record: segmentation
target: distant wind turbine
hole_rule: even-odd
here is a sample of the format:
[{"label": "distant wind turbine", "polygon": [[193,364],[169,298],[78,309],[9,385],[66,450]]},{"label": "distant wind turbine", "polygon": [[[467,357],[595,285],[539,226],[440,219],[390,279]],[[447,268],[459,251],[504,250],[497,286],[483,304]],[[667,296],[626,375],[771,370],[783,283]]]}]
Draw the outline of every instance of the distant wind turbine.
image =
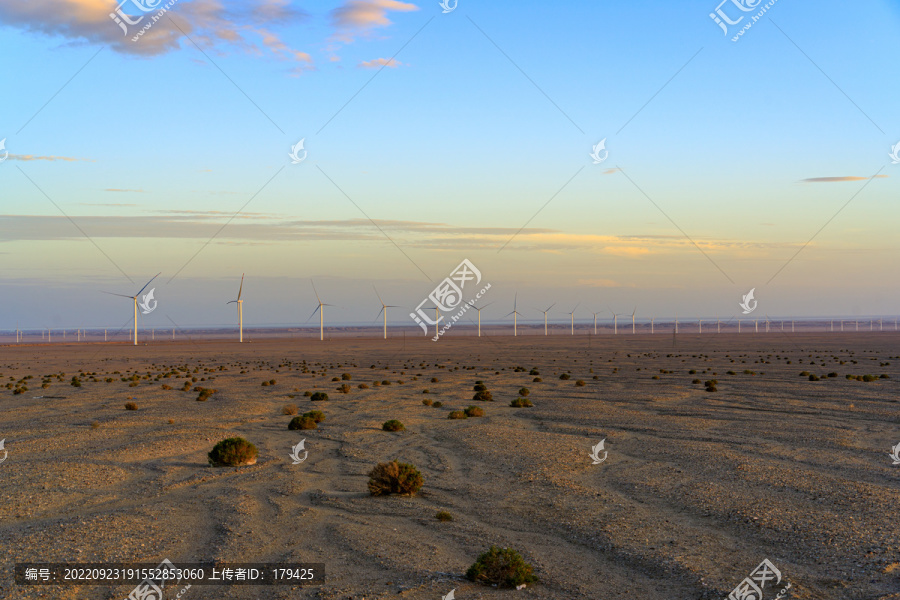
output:
[{"label": "distant wind turbine", "polygon": [[534,310],[538,310],[544,314],[544,322],[545,336],[549,335],[548,334],[547,325],[547,315],[549,311],[556,304],[555,302],[549,306],[546,310],[540,311],[541,310],[537,309]]},{"label": "distant wind turbine", "polygon": [[111,295],[128,298],[132,299],[133,303],[134,326],[133,330],[134,334],[133,340],[134,345],[138,345],[137,338],[137,333],[138,321],[137,317],[138,305],[138,298],[143,291],[149,286],[151,282],[157,278],[162,273],[159,273],[144,285],[139,292],[133,296],[118,294],[107,292],[102,292]]},{"label": "distant wind turbine", "polygon": [[373,285],[376,295],[381,303],[382,304],[382,308],[378,315],[380,317],[383,313],[384,319],[384,339],[387,339],[387,308],[400,308],[400,306],[389,305],[385,305],[383,301],[377,291],[374,285]]},{"label": "distant wind turbine", "polygon": [[481,319],[480,312],[485,308],[491,304],[493,304],[493,302],[487,304],[479,308],[475,306],[474,300],[469,302],[469,305],[477,311],[478,315],[478,337],[481,337]]},{"label": "distant wind turbine", "polygon": [[594,318],[593,322],[594,326],[594,335],[597,335],[597,315],[601,313],[595,312],[593,313],[592,313]]},{"label": "distant wind turbine", "polygon": [[632,318],[632,332],[633,336],[636,332],[635,327],[635,319],[636,307],[635,307],[631,316]]},{"label": "distant wind turbine", "polygon": [[314,292],[317,298],[318,305],[314,311],[307,320],[307,322],[318,312],[320,315],[320,341],[324,341],[324,306],[334,306],[334,305],[322,303],[320,298],[318,295],[313,281],[311,280],[312,285],[314,289]]},{"label": "distant wind turbine", "polygon": [[522,313],[518,313],[517,308],[517,292],[514,298],[514,310],[510,313],[509,313],[503,318],[513,315],[514,317],[514,337],[517,336],[517,317]]},{"label": "distant wind turbine", "polygon": [[611,310],[612,309],[608,307],[609,312],[613,315],[614,319],[614,335],[617,334],[617,317],[618,315]]},{"label": "distant wind turbine", "polygon": [[243,328],[242,305],[243,302],[241,298],[242,292],[242,288],[244,277],[243,273],[239,289],[239,293],[236,300],[225,303],[227,304],[236,303],[237,305],[239,321],[239,342],[243,342]]},{"label": "distant wind turbine", "polygon": [[575,311],[580,304],[580,302],[572,309],[574,310],[569,313],[571,317],[571,334],[574,335],[574,317]]}]

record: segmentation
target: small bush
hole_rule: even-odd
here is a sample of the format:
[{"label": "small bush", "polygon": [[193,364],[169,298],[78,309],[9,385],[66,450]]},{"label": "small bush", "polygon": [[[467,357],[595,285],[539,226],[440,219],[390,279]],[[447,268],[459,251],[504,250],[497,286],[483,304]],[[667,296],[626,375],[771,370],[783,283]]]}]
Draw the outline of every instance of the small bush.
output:
[{"label": "small bush", "polygon": [[532,381],[538,383],[543,381],[541,377],[535,377]]},{"label": "small bush", "polygon": [[303,395],[306,397],[310,397],[312,396],[312,392],[307,390],[308,391],[305,391]]},{"label": "small bush", "polygon": [[383,423],[382,427],[383,431],[396,432],[405,430],[405,426],[400,421],[395,419],[391,419]]},{"label": "small bush", "polygon": [[352,378],[351,374],[347,373],[343,373],[341,376],[341,379],[347,381],[351,380]]},{"label": "small bush", "polygon": [[287,415],[296,415],[298,411],[298,407],[294,404],[287,404],[282,409],[282,414]]},{"label": "small bush", "polygon": [[450,419],[466,419],[468,415],[467,416],[466,412],[457,410],[458,411],[453,411],[449,413],[447,418]]},{"label": "small bush", "polygon": [[482,408],[475,406],[470,406],[464,410],[467,417],[480,417],[484,416],[484,411]]},{"label": "small bush", "polygon": [[357,387],[359,388],[357,389],[369,389],[369,387],[368,385],[364,383],[360,383]]},{"label": "small bush", "polygon": [[303,430],[316,429],[317,427],[317,421],[311,417],[305,416],[295,416],[290,422],[288,426],[288,430]]},{"label": "small bush", "polygon": [[383,380],[382,382],[381,380],[381,385],[386,386],[391,385],[391,381],[389,380]]},{"label": "small bush", "polygon": [[492,393],[489,391],[480,391],[473,395],[473,400],[480,401],[493,401]]},{"label": "small bush", "polygon": [[510,402],[510,407],[532,407],[533,405],[531,401],[526,398],[521,397],[517,398]]},{"label": "small bush", "polygon": [[333,377],[331,381],[334,382],[340,381],[340,378],[336,377]]},{"label": "small bush", "polygon": [[171,390],[172,388],[172,387],[166,384],[164,384],[160,387],[164,390]]},{"label": "small bush", "polygon": [[519,553],[512,549],[492,546],[488,551],[480,555],[476,561],[466,572],[466,577],[472,581],[500,587],[516,587],[520,585],[534,582],[539,579],[533,574],[533,567],[525,562]]},{"label": "small bush", "polygon": [[302,417],[307,418],[311,418],[317,423],[323,422],[326,418],[325,414],[321,411],[317,410],[314,410],[303,413]]},{"label": "small bush", "polygon": [[391,494],[397,494],[415,496],[423,485],[424,479],[418,470],[411,464],[392,461],[388,463],[379,463],[369,473],[368,489],[372,496],[377,496]]},{"label": "small bush", "polygon": [[540,374],[538,370],[536,368],[532,368],[529,374],[533,376],[536,376]]},{"label": "small bush", "polygon": [[873,375],[864,375],[862,379],[864,382],[868,382],[875,381],[879,378]]},{"label": "small bush", "polygon": [[559,379],[562,380],[568,380],[570,379],[570,375],[568,373],[564,373],[560,375]]},{"label": "small bush", "polygon": [[482,391],[487,391],[487,387],[483,384],[479,383],[474,385],[473,390],[477,392]]},{"label": "small bush", "polygon": [[239,466],[255,464],[258,456],[258,451],[255,445],[240,437],[228,438],[217,443],[214,447],[208,454],[208,462],[213,466]]},{"label": "small bush", "polygon": [[96,429],[100,427],[100,423],[96,421],[95,421],[91,423],[91,427],[92,429]]},{"label": "small bush", "polygon": [[811,381],[819,381],[820,379],[817,375],[813,374],[810,374],[808,378],[810,382]]},{"label": "small bush", "polygon": [[261,384],[261,386],[268,386],[270,385],[268,381],[263,381]]},{"label": "small bush", "polygon": [[438,520],[444,522],[452,521],[453,519],[452,514],[447,511],[440,511],[434,516]]},{"label": "small bush", "polygon": [[692,384],[700,384],[701,382],[701,380],[696,378],[692,380]]},{"label": "small bush", "polygon": [[324,392],[316,392],[310,395],[310,401],[328,401],[329,399],[328,394]]},{"label": "small bush", "polygon": [[129,402],[125,403],[125,409],[128,410],[138,410],[138,407],[136,403],[132,402]]},{"label": "small bush", "polygon": [[586,385],[585,381],[581,380],[577,380],[575,384],[578,387],[582,387]]},{"label": "small bush", "polygon": [[522,387],[518,392],[520,396],[524,397],[528,396],[530,392],[528,388]]},{"label": "small bush", "polygon": [[811,374],[807,371],[803,371],[798,375],[801,377],[807,377]]},{"label": "small bush", "polygon": [[426,398],[422,400],[422,404],[426,406],[431,406],[432,404],[432,400]]},{"label": "small bush", "polygon": [[439,401],[435,402],[431,405],[435,408],[441,408],[443,405],[443,403]]},{"label": "small bush", "polygon": [[439,382],[439,379],[435,377],[432,377],[430,381],[432,382],[430,383],[435,383]]},{"label": "small bush", "polygon": [[339,388],[337,388],[340,392],[345,394],[349,393],[352,389],[350,385],[345,383],[346,384],[342,384]]}]

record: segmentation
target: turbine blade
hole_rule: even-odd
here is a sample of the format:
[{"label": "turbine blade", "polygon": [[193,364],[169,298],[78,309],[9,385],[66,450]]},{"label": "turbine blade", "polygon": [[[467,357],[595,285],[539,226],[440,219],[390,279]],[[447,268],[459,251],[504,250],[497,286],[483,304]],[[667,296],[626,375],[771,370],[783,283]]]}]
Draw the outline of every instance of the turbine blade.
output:
[{"label": "turbine blade", "polygon": [[240,300],[242,292],[242,287],[244,278],[244,274],[242,274],[242,277],[240,285],[239,292],[237,299],[238,300]]},{"label": "turbine blade", "polygon": [[312,279],[310,280],[313,288],[314,288],[314,292],[320,305],[321,305],[321,301],[317,293],[313,280]]},{"label": "turbine blade", "polygon": [[549,306],[546,310],[541,312],[549,312],[550,309],[554,306],[555,306],[556,302],[555,302]]},{"label": "turbine blade", "polygon": [[383,299],[381,298],[379,293],[377,292],[377,288],[376,288],[373,283],[373,289],[375,292],[379,300],[382,304],[384,307]]},{"label": "turbine blade", "polygon": [[379,317],[385,312],[383,307],[382,309],[376,316],[373,320],[373,322],[378,320]]},{"label": "turbine blade", "polygon": [[309,322],[316,313],[320,310],[321,306],[322,305],[318,305],[314,311],[306,321],[307,322]]},{"label": "turbine blade", "polygon": [[150,284],[154,280],[162,273],[160,272],[148,281],[142,289],[134,296],[135,298],[141,294]]},{"label": "turbine blade", "polygon": [[131,296],[114,293],[102,291],[101,293],[122,297],[133,299],[136,297],[132,296]]},{"label": "turbine blade", "polygon": [[237,303],[237,300],[233,301],[230,301],[225,304]]}]

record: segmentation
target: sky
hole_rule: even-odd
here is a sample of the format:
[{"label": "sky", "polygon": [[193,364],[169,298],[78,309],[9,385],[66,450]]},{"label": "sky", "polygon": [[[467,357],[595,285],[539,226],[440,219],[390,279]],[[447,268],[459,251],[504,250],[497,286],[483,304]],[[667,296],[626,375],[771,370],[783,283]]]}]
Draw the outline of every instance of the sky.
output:
[{"label": "sky", "polygon": [[[748,0],[661,2],[459,1],[445,13],[438,1],[348,0],[322,2],[181,0],[128,0],[118,8],[135,26],[114,23],[115,2],[103,0],[0,0],[0,50],[6,58],[0,77],[0,224],[0,328],[121,327],[131,320],[130,301],[101,293],[135,294],[152,276],[159,309],[141,319],[146,327],[230,325],[242,273],[245,326],[304,324],[317,305],[313,280],[332,324],[371,323],[384,303],[413,309],[465,258],[491,283],[484,320],[502,320],[516,299],[525,319],[542,320],[538,309],[557,303],[549,318],[592,320],[591,312],[637,313],[638,318],[732,317],[751,288],[762,312],[772,316],[897,316],[900,167],[889,155],[900,140],[900,64],[897,60],[900,1],[806,2]],[[725,33],[709,15],[718,9],[732,22]],[[389,320],[410,325],[409,310],[393,309]]]}]

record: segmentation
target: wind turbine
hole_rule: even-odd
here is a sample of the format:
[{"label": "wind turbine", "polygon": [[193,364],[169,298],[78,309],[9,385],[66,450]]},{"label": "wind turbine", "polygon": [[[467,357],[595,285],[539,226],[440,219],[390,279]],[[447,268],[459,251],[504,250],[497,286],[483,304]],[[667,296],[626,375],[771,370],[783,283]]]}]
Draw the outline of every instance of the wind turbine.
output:
[{"label": "wind turbine", "polygon": [[597,315],[600,313],[595,312],[593,314],[592,312],[594,319],[594,335],[597,335]]},{"label": "wind turbine", "polygon": [[698,334],[702,334],[702,319],[698,319]]},{"label": "wind turbine", "polygon": [[504,318],[510,315],[514,315],[514,337],[517,336],[517,316],[522,313],[517,313],[517,292],[514,298],[514,310],[510,313],[507,314]]},{"label": "wind turbine", "polygon": [[387,308],[399,308],[399,306],[387,305],[384,304],[374,285],[373,284],[373,289],[382,305],[382,309],[376,317],[379,316],[384,315],[384,325],[383,329],[384,333],[384,339],[387,339]]},{"label": "wind turbine", "polygon": [[133,296],[118,294],[107,292],[102,292],[111,295],[118,296],[132,299],[133,302],[134,326],[133,330],[134,334],[133,340],[134,345],[138,345],[137,338],[137,332],[138,322],[137,318],[138,304],[138,298],[143,291],[149,286],[151,282],[157,278],[162,273],[159,273],[144,285],[139,292]]},{"label": "wind turbine", "polygon": [[242,293],[242,286],[244,277],[243,273],[239,289],[239,293],[237,299],[233,301],[228,302],[227,304],[233,303],[237,304],[239,320],[239,342],[243,342],[243,329],[242,306],[242,301],[241,297]]},{"label": "wind turbine", "polygon": [[[547,325],[547,315],[549,311],[556,304],[555,302],[549,306],[546,310],[540,311],[538,311],[544,313],[545,336],[549,335],[548,334]],[[536,309],[534,310],[538,310],[540,309]],[[596,319],[595,322],[596,324]]]},{"label": "wind turbine", "polygon": [[655,317],[651,317],[651,335],[654,334],[654,323]]},{"label": "wind turbine", "polygon": [[635,326],[635,319],[636,307],[635,307],[632,314],[632,333],[633,335],[636,333]]},{"label": "wind turbine", "polygon": [[468,302],[470,306],[475,309],[478,313],[478,337],[481,337],[481,319],[480,312],[485,308],[494,302],[489,303],[481,308],[477,308],[475,305],[474,300]]},{"label": "wind turbine", "polygon": [[573,311],[569,313],[571,317],[571,334],[574,335],[574,315],[575,311],[580,304],[580,301],[573,309]]},{"label": "wind turbine", "polygon": [[617,334],[617,316],[619,316],[615,313],[608,307],[609,312],[613,315],[614,319],[614,335]]},{"label": "wind turbine", "polygon": [[317,298],[318,306],[307,320],[307,322],[318,312],[320,315],[320,341],[324,341],[324,306],[334,306],[334,305],[322,303],[318,295],[313,281],[311,279],[311,283],[314,289],[314,292]]}]

